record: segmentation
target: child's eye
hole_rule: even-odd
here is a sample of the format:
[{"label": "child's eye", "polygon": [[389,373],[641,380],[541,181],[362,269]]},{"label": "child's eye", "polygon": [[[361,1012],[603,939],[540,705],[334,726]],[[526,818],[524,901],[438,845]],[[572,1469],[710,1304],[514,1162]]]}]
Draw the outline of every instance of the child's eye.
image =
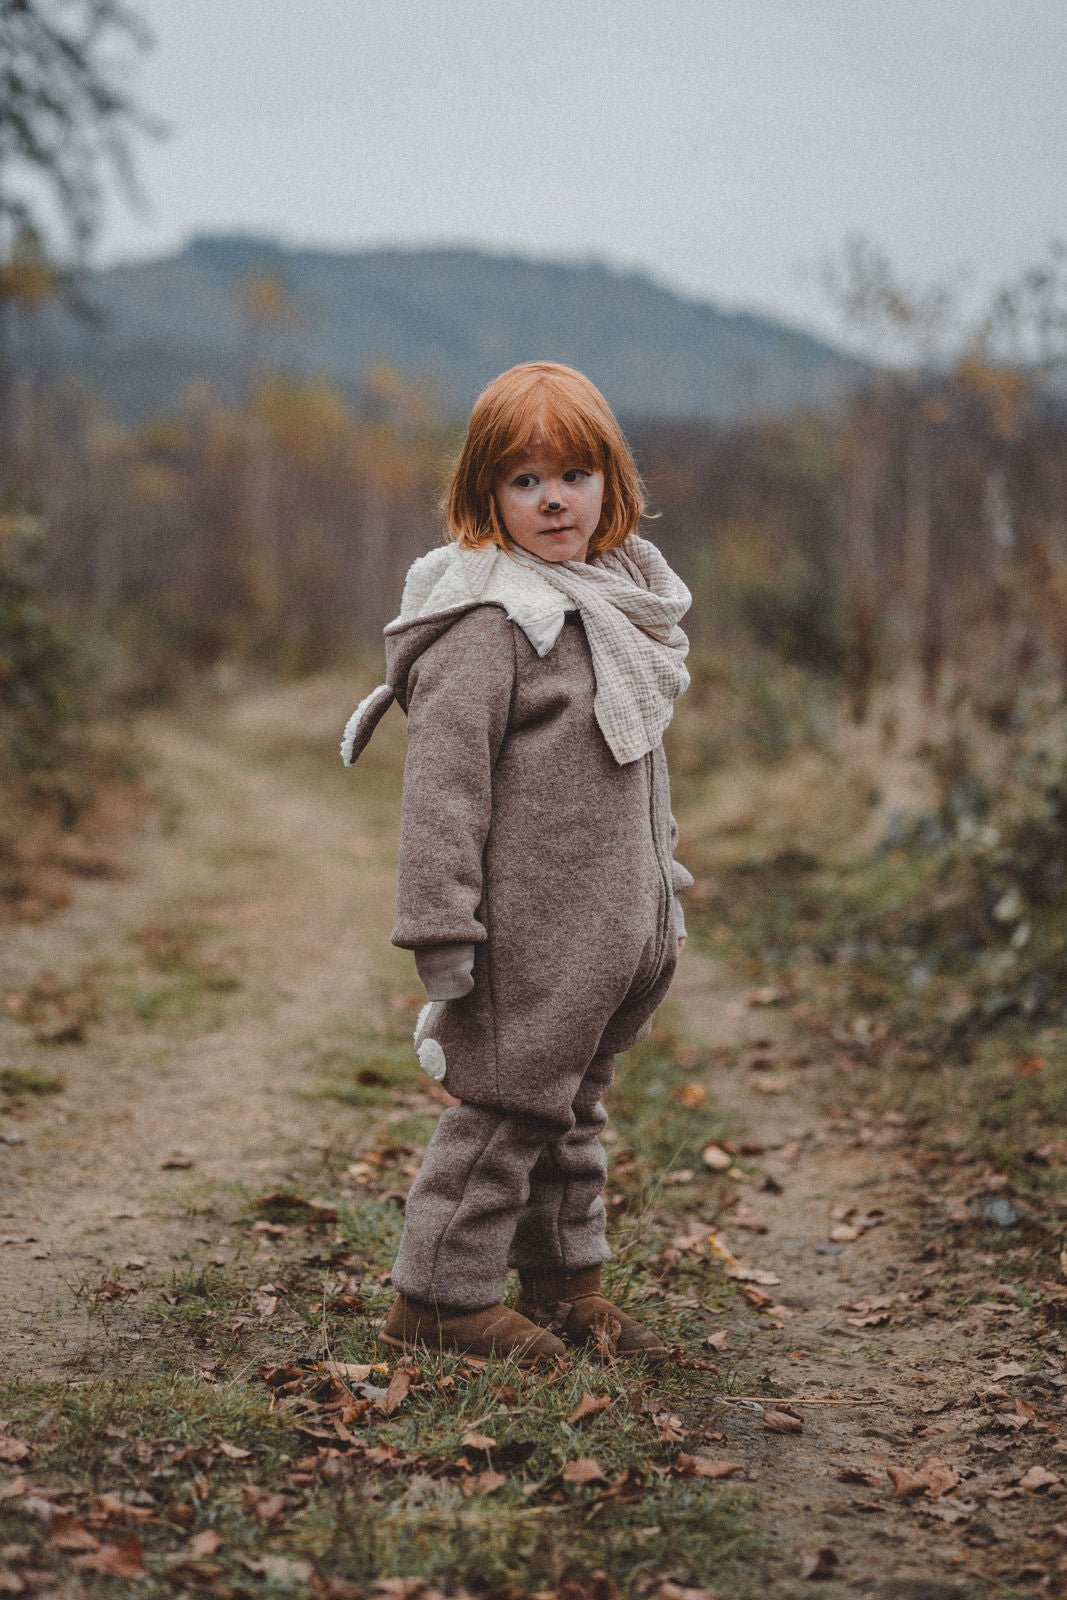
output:
[{"label": "child's eye", "polygon": [[563,474],[566,481],[574,481],[580,478],[586,478],[590,475],[586,469],[575,468],[569,469]]},{"label": "child's eye", "polygon": [[519,474],[513,481],[515,487],[524,488],[530,486],[533,481],[533,476],[530,474]]}]

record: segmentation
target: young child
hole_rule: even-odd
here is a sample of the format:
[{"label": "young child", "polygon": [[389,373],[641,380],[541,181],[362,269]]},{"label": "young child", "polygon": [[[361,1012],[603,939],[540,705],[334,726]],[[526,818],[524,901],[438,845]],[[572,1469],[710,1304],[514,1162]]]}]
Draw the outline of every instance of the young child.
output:
[{"label": "young child", "polygon": [[[391,1277],[398,1294],[382,1331],[385,1342],[529,1359],[578,1343],[661,1362],[668,1352],[657,1337],[600,1293],[600,1267],[610,1254],[605,1235],[604,1093],[613,1078],[613,1057],[644,1036],[671,982],[685,930],[677,894],[694,880],[673,858],[676,834],[661,736],[685,687],[688,640],[679,625],[692,597],[653,545],[636,534],[645,499],[633,458],[606,400],[582,373],[554,363],[534,362],[512,368],[489,385],[476,401],[448,494],[448,543],[412,564],[398,618],[386,628],[387,680],[358,707],[345,730],[341,755],[351,765],[394,697],[408,716],[394,945],[411,950],[428,997],[414,1034],[418,1060],[460,1103],[443,1111],[407,1200],[403,1237]],[[501,1303],[506,1266],[518,1268],[522,1292],[514,1311]]]}]

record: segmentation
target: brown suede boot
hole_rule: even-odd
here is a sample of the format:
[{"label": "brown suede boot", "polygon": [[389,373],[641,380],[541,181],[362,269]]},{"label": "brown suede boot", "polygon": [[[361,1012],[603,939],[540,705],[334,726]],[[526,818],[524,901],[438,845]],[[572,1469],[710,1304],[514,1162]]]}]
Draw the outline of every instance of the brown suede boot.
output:
[{"label": "brown suede boot", "polygon": [[594,1266],[575,1273],[535,1277],[520,1274],[523,1286],[515,1308],[541,1327],[559,1334],[573,1345],[591,1345],[603,1356],[643,1356],[650,1364],[657,1365],[668,1359],[668,1350],[658,1336],[600,1294],[601,1268]]},{"label": "brown suede boot", "polygon": [[452,1311],[416,1300],[400,1293],[389,1311],[381,1336],[385,1343],[400,1349],[422,1344],[434,1350],[459,1352],[478,1357],[514,1358],[522,1365],[530,1365],[539,1355],[557,1356],[566,1354],[566,1347],[555,1335],[502,1304],[474,1311]]}]

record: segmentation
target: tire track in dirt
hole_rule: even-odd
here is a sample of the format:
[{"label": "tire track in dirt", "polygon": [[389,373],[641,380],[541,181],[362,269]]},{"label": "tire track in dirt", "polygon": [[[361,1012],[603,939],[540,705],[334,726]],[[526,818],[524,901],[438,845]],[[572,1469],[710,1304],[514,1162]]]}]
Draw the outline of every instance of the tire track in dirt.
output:
[{"label": "tire track in dirt", "polygon": [[[943,1294],[941,1249],[924,1250],[924,1183],[909,1133],[897,1123],[869,1121],[855,1090],[843,1097],[824,1045],[804,1039],[786,1011],[753,1006],[713,961],[690,951],[681,966],[669,1006],[681,1035],[700,1047],[750,1045],[709,1079],[717,1107],[738,1130],[737,1139],[764,1146],[759,1176],[736,1185],[741,1208],[727,1214],[718,1234],[735,1255],[777,1275],[781,1282],[766,1290],[779,1304],[759,1313],[741,1303],[728,1321],[728,1352],[763,1394],[856,1399],[858,1405],[797,1405],[804,1432],[787,1436],[767,1430],[759,1402],[718,1402],[709,1419],[724,1435],[723,1453],[746,1461],[760,1504],[759,1521],[768,1544],[759,1591],[782,1597],[808,1592],[805,1568],[817,1565],[821,1595],[876,1595],[881,1600],[926,1600],[1036,1592],[1013,1578],[1037,1552],[1038,1525],[1055,1522],[1055,1507],[1025,1494],[987,1500],[981,1480],[1015,1465],[982,1430],[1011,1395],[981,1406],[976,1399],[1005,1357],[1019,1358],[1036,1372],[1048,1363],[1021,1314],[1007,1325]],[[898,1498],[885,1472],[889,1465],[918,1469],[933,1456],[963,1471],[960,1483],[946,1495]],[[883,1218],[850,1242],[833,1241],[834,1220],[851,1209],[860,1218]],[[1020,1465],[1047,1458],[1052,1440],[1035,1440]],[[730,1217],[747,1212],[767,1228],[758,1233],[731,1224]],[[866,1327],[852,1322],[874,1298]]]},{"label": "tire track in dirt", "polygon": [[[144,833],[126,842],[119,879],[84,885],[68,912],[10,933],[0,958],[0,992],[19,992],[49,973],[66,982],[83,973],[104,994],[102,1014],[80,1046],[36,1045],[17,1020],[5,1016],[0,1037],[0,1062],[52,1071],[66,1083],[62,1096],[26,1108],[9,1126],[25,1133],[25,1143],[1,1147],[0,1347],[7,1370],[45,1378],[92,1364],[92,1345],[102,1332],[87,1310],[87,1290],[130,1255],[144,1254],[154,1268],[188,1260],[198,1249],[189,1205],[213,1182],[271,1185],[324,1134],[322,1106],[300,1098],[302,1052],[326,1019],[370,1003],[373,961],[388,958],[393,875],[360,825],[357,806],[319,785],[305,786],[259,753],[170,718],[144,718],[139,731],[161,801]],[[207,1033],[143,1023],[115,998],[116,976],[128,968],[142,930],[190,925],[209,928],[196,953],[239,973],[240,989],[216,1001],[217,1025]],[[186,1168],[163,1167],[175,1154]]]}]

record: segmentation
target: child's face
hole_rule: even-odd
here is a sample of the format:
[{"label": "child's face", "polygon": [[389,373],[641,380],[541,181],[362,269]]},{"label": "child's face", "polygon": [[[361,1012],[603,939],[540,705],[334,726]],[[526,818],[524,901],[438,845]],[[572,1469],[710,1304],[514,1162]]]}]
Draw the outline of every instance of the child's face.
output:
[{"label": "child's face", "polygon": [[604,490],[604,472],[588,470],[560,458],[544,455],[536,445],[495,482],[495,496],[498,512],[509,538],[518,546],[548,562],[584,561],[601,516]]}]

